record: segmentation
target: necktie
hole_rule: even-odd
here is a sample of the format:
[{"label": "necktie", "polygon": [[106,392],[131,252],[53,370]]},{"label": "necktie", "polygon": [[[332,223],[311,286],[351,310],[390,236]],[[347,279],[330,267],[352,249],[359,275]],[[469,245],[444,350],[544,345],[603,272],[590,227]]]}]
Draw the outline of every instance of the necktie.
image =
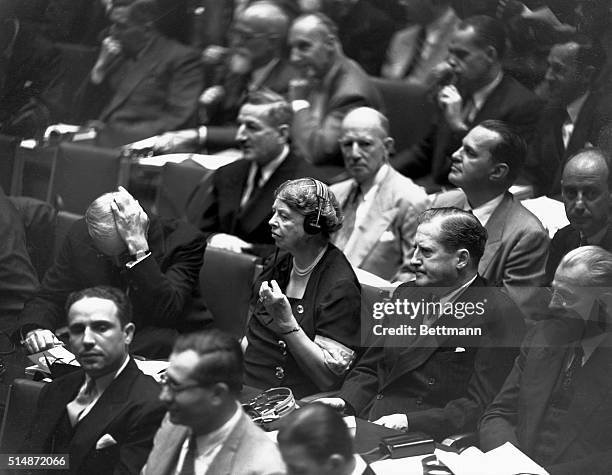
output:
[{"label": "necktie", "polygon": [[562,386],[564,390],[568,390],[572,383],[575,373],[575,371],[582,367],[582,361],[584,354],[584,352],[581,344],[578,344],[574,350],[573,356],[569,363],[565,372],[564,371]]},{"label": "necktie", "polygon": [[82,386],[74,400],[68,403],[66,407],[71,424],[74,426],[78,423],[80,416],[85,409],[92,403],[97,395],[97,390],[94,378],[87,378],[86,384]]},{"label": "necktie", "polygon": [[347,199],[343,207],[344,218],[342,227],[338,232],[334,240],[334,244],[340,249],[343,250],[348,242],[353,232],[355,224],[356,212],[361,194],[359,185],[355,183],[351,191],[347,197]]},{"label": "necktie", "polygon": [[248,202],[258,188],[261,180],[262,175],[260,166],[256,165],[254,176],[252,181],[248,184],[244,194],[241,201],[241,208],[245,207]]},{"label": "necktie", "polygon": [[572,121],[569,115],[565,111],[565,117],[562,126],[562,139],[564,148],[567,149],[573,130],[574,126]]},{"label": "necktie", "polygon": [[422,27],[419,31],[415,43],[413,54],[407,66],[405,73],[405,77],[408,77],[415,69],[421,61],[423,51],[427,34],[426,27]]},{"label": "necktie", "polygon": [[194,435],[191,435],[189,441],[188,450],[184,459],[179,475],[195,475],[195,462],[197,455],[197,445],[196,440]]},{"label": "necktie", "polygon": [[580,232],[579,233],[579,247],[586,246],[588,245],[588,241],[587,241],[586,237],[582,231]]},{"label": "necktie", "polygon": [[462,113],[465,124],[471,124],[476,116],[476,105],[474,101],[473,96],[465,97],[465,103],[464,101]]},{"label": "necktie", "polygon": [[431,327],[438,319],[440,315],[439,312],[441,306],[439,298],[435,294],[431,294],[426,301],[426,306],[424,310],[423,317],[423,324]]}]

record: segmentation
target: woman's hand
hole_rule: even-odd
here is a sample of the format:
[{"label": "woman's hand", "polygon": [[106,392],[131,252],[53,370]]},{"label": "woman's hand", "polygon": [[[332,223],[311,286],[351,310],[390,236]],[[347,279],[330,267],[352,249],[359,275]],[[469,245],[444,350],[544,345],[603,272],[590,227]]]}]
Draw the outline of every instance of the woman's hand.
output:
[{"label": "woman's hand", "polygon": [[285,333],[299,326],[292,313],[292,309],[287,298],[283,293],[275,279],[270,281],[263,281],[260,287],[259,294],[259,299],[264,305],[266,309],[272,318],[270,324],[277,333]]}]

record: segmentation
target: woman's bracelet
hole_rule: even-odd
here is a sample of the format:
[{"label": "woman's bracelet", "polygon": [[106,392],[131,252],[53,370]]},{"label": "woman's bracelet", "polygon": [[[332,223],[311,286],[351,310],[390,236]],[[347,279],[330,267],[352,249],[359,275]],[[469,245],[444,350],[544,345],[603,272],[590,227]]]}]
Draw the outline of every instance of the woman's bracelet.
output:
[{"label": "woman's bracelet", "polygon": [[287,331],[283,332],[280,333],[283,335],[287,335],[291,333],[298,332],[299,332],[301,328],[300,326],[297,326]]}]

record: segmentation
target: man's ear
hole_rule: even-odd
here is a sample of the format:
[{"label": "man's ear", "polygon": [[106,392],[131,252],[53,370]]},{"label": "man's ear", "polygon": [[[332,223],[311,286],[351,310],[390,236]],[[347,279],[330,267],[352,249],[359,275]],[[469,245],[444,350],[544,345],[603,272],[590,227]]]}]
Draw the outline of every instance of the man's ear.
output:
[{"label": "man's ear", "polygon": [[504,180],[507,176],[510,170],[507,164],[502,162],[500,163],[494,164],[489,175],[489,178],[494,181],[499,181]]},{"label": "man's ear", "polygon": [[283,140],[284,144],[288,143],[290,136],[290,126],[287,124],[283,124],[277,127],[277,129],[279,134]]},{"label": "man's ear", "polygon": [[457,265],[456,263],[457,270],[464,270],[469,264],[470,258],[470,254],[468,250],[464,248],[460,249],[456,251]]},{"label": "man's ear", "polygon": [[130,322],[124,326],[123,330],[125,334],[125,343],[129,345],[132,342],[135,330],[135,326],[134,323]]},{"label": "man's ear", "polygon": [[387,137],[383,139],[383,144],[384,146],[387,151],[388,155],[393,155],[395,152],[395,142],[393,138],[391,137]]},{"label": "man's ear", "polygon": [[487,57],[490,61],[492,63],[498,62],[499,60],[499,56],[497,50],[491,45],[488,46],[484,48],[484,52]]}]

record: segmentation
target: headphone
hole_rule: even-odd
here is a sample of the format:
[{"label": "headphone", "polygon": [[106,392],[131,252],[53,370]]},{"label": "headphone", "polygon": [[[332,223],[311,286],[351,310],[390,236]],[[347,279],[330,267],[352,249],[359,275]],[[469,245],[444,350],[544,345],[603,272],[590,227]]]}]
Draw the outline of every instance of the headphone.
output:
[{"label": "headphone", "polygon": [[313,211],[305,215],[303,225],[305,233],[309,235],[315,235],[321,232],[324,225],[321,221],[321,214],[325,207],[326,207],[329,200],[328,187],[321,182],[313,178],[309,178],[315,187],[315,191],[317,198],[317,208]]}]

